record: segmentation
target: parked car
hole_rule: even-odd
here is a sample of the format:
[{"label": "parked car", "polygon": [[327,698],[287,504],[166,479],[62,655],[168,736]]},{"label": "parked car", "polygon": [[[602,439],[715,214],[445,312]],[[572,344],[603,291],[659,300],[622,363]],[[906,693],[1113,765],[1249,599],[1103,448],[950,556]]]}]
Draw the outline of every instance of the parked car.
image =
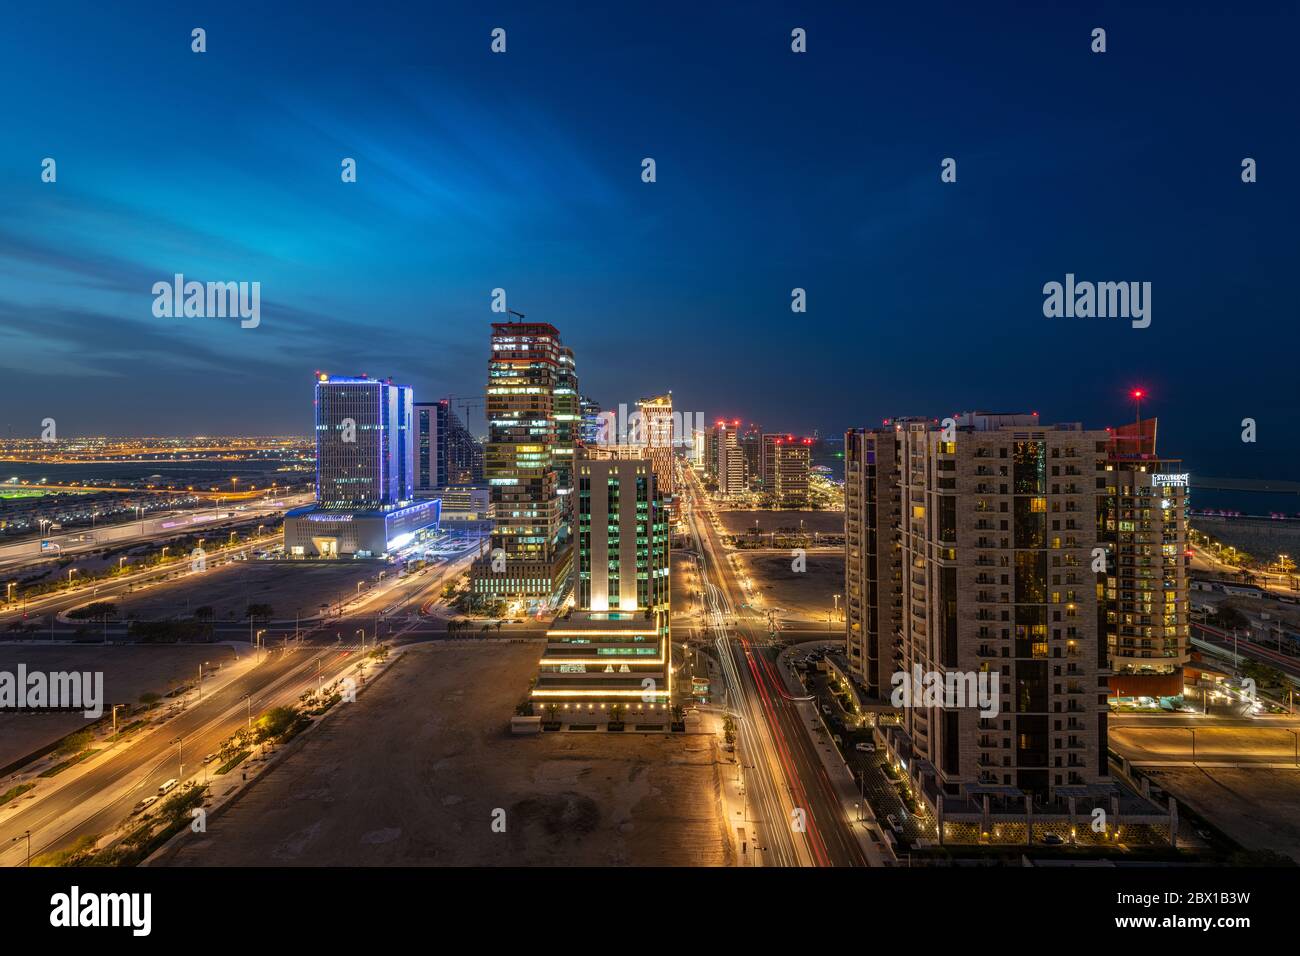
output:
[{"label": "parked car", "polygon": [[877,750],[874,744],[867,742],[859,742],[855,744],[855,750],[862,753],[873,753]]}]

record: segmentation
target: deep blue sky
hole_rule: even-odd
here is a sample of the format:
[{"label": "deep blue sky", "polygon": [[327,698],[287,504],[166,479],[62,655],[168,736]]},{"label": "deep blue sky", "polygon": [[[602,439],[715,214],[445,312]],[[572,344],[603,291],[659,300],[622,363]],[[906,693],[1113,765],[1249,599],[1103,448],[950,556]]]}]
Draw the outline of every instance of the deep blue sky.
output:
[{"label": "deep blue sky", "polygon": [[[427,398],[483,392],[491,288],[506,287],[511,306],[558,326],[576,352],[582,388],[608,407],[672,387],[680,408],[757,421],[772,429],[830,433],[897,414],[1021,408],[1098,427],[1129,419],[1128,387],[1148,387],[1167,453],[1182,452],[1202,474],[1296,477],[1298,212],[1295,5],[1039,5],[696,4],[405,4],[279,3],[10,5],[0,40],[0,427],[29,436],[51,415],[63,434],[309,432],[312,370],[396,376]],[[230,319],[154,319],[150,286],[178,271],[193,279],[261,281],[262,327],[243,331]],[[1083,279],[1152,281],[1153,323],[1142,331],[1121,320],[1044,319],[1041,287],[1070,271]],[[358,159],[359,182],[340,183],[341,157]],[[808,29],[809,53],[790,53],[792,27]],[[1108,53],[1089,52],[1092,27],[1108,29]],[[793,286],[808,289],[808,314],[789,311]],[[40,183],[40,160],[57,158],[58,184]],[[1244,156],[1259,160],[1259,183],[1239,181]],[[508,30],[508,53],[489,53],[490,30]],[[1242,444],[1239,421],[1257,418],[1259,443]],[[958,159],[958,183],[940,183],[940,160]],[[207,28],[208,53],[190,52],[192,27]],[[642,157],[657,159],[658,183],[640,182]]]}]

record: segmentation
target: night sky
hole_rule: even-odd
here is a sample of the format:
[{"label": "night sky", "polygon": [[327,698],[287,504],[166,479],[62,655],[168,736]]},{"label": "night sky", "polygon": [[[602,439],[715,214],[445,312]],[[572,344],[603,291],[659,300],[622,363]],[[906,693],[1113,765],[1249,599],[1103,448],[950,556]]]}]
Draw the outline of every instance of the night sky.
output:
[{"label": "night sky", "polygon": [[[1160,416],[1162,447],[1206,475],[1293,478],[1297,476],[1297,190],[1296,4],[1055,5],[1021,4],[545,4],[313,3],[309,14],[274,3],[10,4],[0,34],[0,423],[6,436],[35,436],[48,415],[63,435],[309,433],[313,370],[396,377],[424,399],[483,393],[492,288],[505,287],[510,307],[556,325],[576,353],[582,389],[608,408],[672,388],[679,408],[759,422],[769,429],[830,434],[899,414],[945,415],[972,408],[1039,411],[1043,418],[1104,426],[1131,420],[1130,387],[1150,391],[1143,410]],[[261,327],[241,330],[236,319],[154,318],[151,286],[180,272],[188,279],[261,282]],[[1090,280],[1151,282],[1152,321],[1044,318],[1042,286],[1071,274]],[[792,28],[807,29],[808,53],[790,52]],[[807,289],[807,314],[790,312],[792,288]],[[1258,420],[1258,443],[1240,441],[1242,418]],[[490,31],[507,29],[507,53],[490,53]],[[1242,158],[1258,160],[1258,183],[1241,182]],[[357,159],[358,182],[340,182],[342,158]],[[1107,29],[1107,53],[1090,52],[1092,28]],[[207,29],[207,53],[190,52],[193,27]],[[957,159],[957,183],[939,181],[944,157]],[[41,182],[42,158],[56,158],[57,183]],[[641,182],[642,158],[657,160],[657,183]]]}]

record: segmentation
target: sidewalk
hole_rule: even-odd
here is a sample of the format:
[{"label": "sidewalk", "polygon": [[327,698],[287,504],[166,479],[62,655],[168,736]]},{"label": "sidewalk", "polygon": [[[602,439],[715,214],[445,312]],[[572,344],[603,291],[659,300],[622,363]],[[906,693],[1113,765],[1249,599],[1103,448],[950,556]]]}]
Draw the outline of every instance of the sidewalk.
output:
[{"label": "sidewalk", "polygon": [[[847,764],[833,743],[828,732],[822,741],[813,738],[813,742],[838,796],[846,818],[852,821],[850,829],[858,841],[871,866],[894,866],[898,862],[869,803],[859,793],[857,784]],[[777,668],[791,697],[804,697],[809,693],[794,674],[788,659],[790,654],[804,645],[792,645],[781,651],[777,658]],[[816,699],[809,701],[793,701],[793,705],[801,714],[806,733],[812,735],[808,728],[813,720],[820,720],[821,716]],[[854,805],[859,807],[860,822],[854,821]]]}]

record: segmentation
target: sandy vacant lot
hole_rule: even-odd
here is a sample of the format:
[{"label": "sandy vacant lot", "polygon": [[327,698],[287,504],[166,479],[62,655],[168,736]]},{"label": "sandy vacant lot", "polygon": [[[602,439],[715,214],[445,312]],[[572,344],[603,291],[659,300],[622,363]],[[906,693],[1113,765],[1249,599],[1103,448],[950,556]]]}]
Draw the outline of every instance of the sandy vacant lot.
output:
[{"label": "sandy vacant lot", "polygon": [[190,616],[197,607],[212,607],[217,621],[243,620],[249,603],[264,603],[272,606],[275,619],[292,621],[299,610],[304,618],[318,615],[320,604],[344,600],[357,594],[357,582],[366,582],[365,587],[373,586],[380,571],[391,570],[370,562],[309,563],[305,562],[252,560],[232,563],[197,574],[188,574],[176,581],[113,599],[124,617],[128,613],[145,620]]},{"label": "sandy vacant lot", "polygon": [[[534,671],[540,643],[451,643],[414,647],[356,704],[346,705],[300,743],[300,748],[210,823],[207,834],[191,837],[167,863],[171,865],[725,865],[731,861],[718,805],[718,776],[711,738],[701,736],[549,734],[519,738],[508,734],[508,718]],[[492,822],[497,810],[504,810],[505,833],[493,833]]]},{"label": "sandy vacant lot", "polygon": [[1300,770],[1256,768],[1187,768],[1150,768],[1146,770],[1155,782],[1248,849],[1270,849],[1287,855],[1300,863]]},{"label": "sandy vacant lot", "polygon": [[[105,712],[114,703],[134,703],[146,692],[165,694],[179,684],[196,679],[199,664],[209,663],[205,671],[211,673],[215,665],[234,662],[236,652],[225,645],[156,645],[111,646],[51,644],[0,644],[0,670],[14,673],[19,663],[25,664],[28,671],[103,671]],[[0,713],[0,767],[91,722],[77,713]]]},{"label": "sandy vacant lot", "polygon": [[752,530],[757,520],[760,532],[768,532],[784,528],[799,528],[802,519],[804,529],[809,533],[815,532],[842,535],[845,529],[845,516],[843,511],[781,511],[753,510],[749,511],[724,511],[719,513],[720,522],[729,534],[743,534]]},{"label": "sandy vacant lot", "polygon": [[784,609],[786,617],[798,617],[824,622],[835,606],[834,595],[844,593],[844,557],[842,551],[809,551],[806,555],[806,570],[797,573],[792,569],[793,561],[789,552],[736,552],[742,566],[747,568],[751,577],[759,586],[765,606]]}]

